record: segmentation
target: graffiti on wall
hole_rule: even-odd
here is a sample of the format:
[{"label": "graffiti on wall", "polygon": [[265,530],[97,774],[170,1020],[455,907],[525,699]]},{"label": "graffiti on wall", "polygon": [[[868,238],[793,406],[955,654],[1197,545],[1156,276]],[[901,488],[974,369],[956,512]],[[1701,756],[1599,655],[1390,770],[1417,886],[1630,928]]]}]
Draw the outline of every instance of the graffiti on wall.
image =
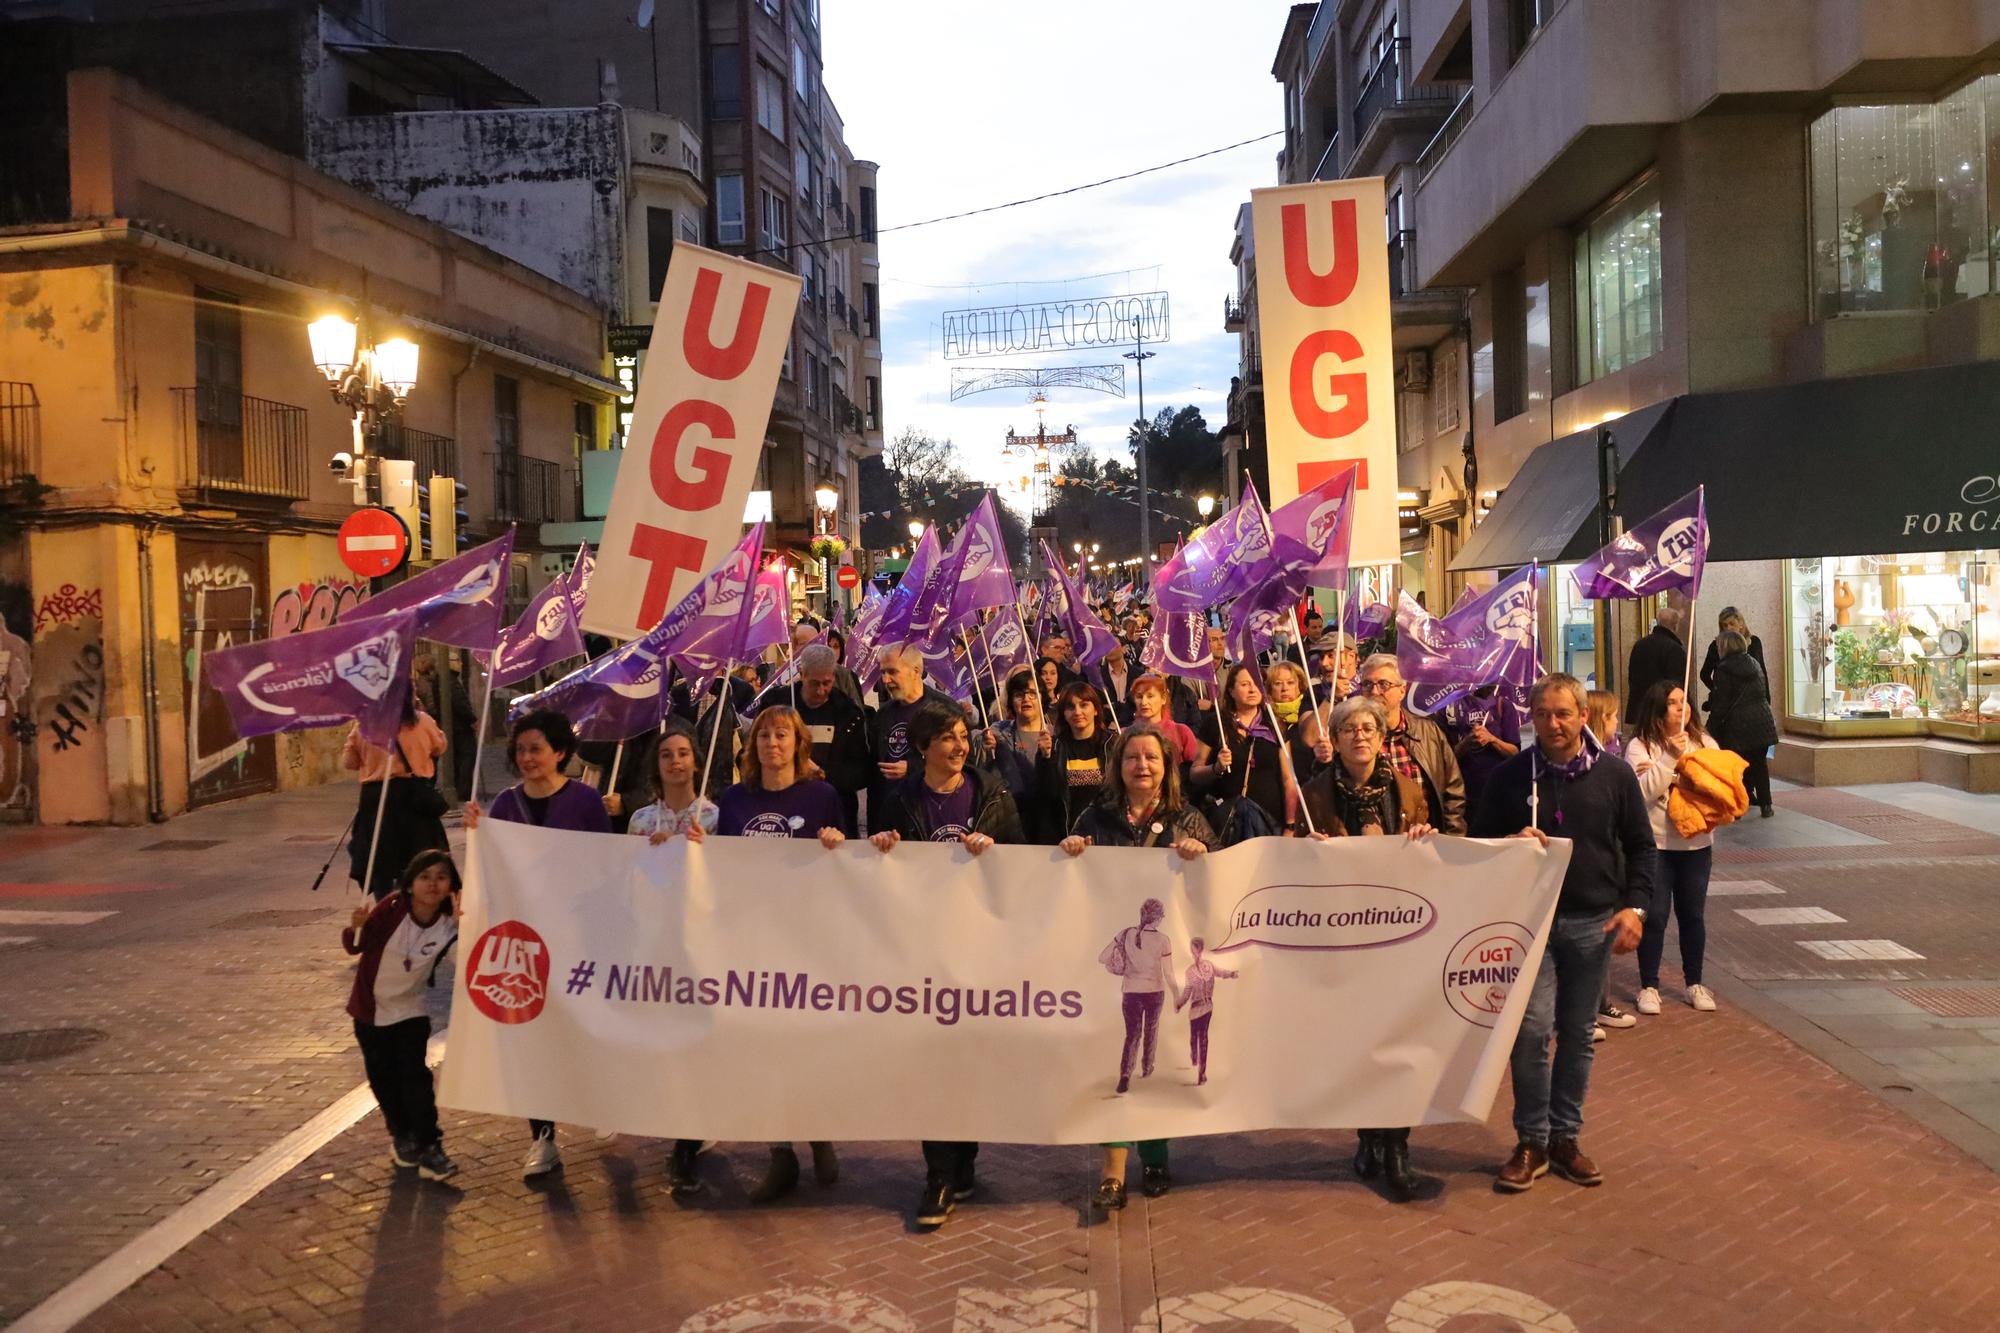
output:
[{"label": "graffiti on wall", "polygon": [[29,802],[28,759],[31,753],[35,727],[28,708],[28,696],[32,675],[32,657],[29,643],[0,623],[0,808],[25,808]]},{"label": "graffiti on wall", "polygon": [[33,632],[39,635],[57,626],[87,619],[101,620],[103,613],[103,594],[101,588],[79,589],[74,583],[66,583],[58,589],[45,595],[34,610]]},{"label": "graffiti on wall", "polygon": [[362,601],[368,590],[365,584],[351,580],[325,579],[318,582],[303,583],[280,590],[272,602],[269,637],[275,638],[327,628]]},{"label": "graffiti on wall", "polygon": [[57,681],[45,705],[43,724],[49,728],[55,753],[83,747],[88,735],[101,719],[104,689],[104,656],[102,644],[93,637],[82,640],[73,652],[57,656]]},{"label": "graffiti on wall", "polygon": [[107,766],[108,750],[103,722],[106,702],[106,657],[102,622],[94,616],[61,624],[34,638],[34,665],[30,688],[30,707],[34,728],[37,804],[43,822],[62,823],[101,820],[108,816]]},{"label": "graffiti on wall", "polygon": [[267,740],[247,743],[238,737],[223,699],[206,683],[203,660],[209,652],[262,638],[267,626],[266,550],[256,539],[198,538],[189,536],[177,544],[184,668],[187,685],[186,746],[191,806],[274,788],[276,777],[276,748]]}]

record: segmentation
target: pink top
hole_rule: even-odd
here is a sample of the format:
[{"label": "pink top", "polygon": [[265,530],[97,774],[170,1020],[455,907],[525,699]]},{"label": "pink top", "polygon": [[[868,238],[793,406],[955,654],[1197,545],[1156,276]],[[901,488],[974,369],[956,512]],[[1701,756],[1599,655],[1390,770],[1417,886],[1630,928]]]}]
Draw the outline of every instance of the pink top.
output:
[{"label": "pink top", "polygon": [[[403,758],[396,758],[393,763],[394,775],[427,778],[435,776],[435,758],[445,752],[446,740],[438,724],[426,713],[419,708],[414,723],[402,727],[398,736]],[[365,783],[381,780],[391,763],[391,754],[363,740],[356,729],[351,729],[346,739],[342,760],[344,768],[359,771],[359,781]]]}]

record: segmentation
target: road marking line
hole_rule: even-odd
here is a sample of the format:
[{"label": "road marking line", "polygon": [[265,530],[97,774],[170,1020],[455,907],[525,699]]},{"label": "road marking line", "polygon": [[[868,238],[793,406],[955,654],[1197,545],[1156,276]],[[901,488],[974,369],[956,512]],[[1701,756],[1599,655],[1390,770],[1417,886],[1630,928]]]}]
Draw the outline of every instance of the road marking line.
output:
[{"label": "road marking line", "polygon": [[27,936],[5,936],[0,938],[0,946],[34,943],[37,937]]},{"label": "road marking line", "polygon": [[1710,897],[1729,896],[1782,895],[1786,892],[1766,881],[1753,879],[1736,881],[1711,881],[1708,892]]},{"label": "road marking line", "polygon": [[118,913],[114,910],[86,911],[44,910],[7,910],[0,910],[0,925],[27,926],[88,925]]},{"label": "road marking line", "polygon": [[1889,961],[1922,960],[1924,956],[1892,940],[1882,939],[1863,940],[1817,940],[1797,941],[1802,947],[1824,959],[1838,961]]},{"label": "road marking line", "polygon": [[1836,924],[1845,923],[1846,919],[1826,909],[1814,906],[1790,908],[1735,908],[1738,915],[1753,924],[1764,926],[1810,924]]},{"label": "road marking line", "polygon": [[[34,1308],[11,1326],[8,1333],[61,1333],[76,1326],[258,1195],[375,1108],[374,1096],[365,1081],[282,1139],[98,1263]],[[443,1056],[445,1029],[431,1035],[426,1062],[434,1067]]]}]

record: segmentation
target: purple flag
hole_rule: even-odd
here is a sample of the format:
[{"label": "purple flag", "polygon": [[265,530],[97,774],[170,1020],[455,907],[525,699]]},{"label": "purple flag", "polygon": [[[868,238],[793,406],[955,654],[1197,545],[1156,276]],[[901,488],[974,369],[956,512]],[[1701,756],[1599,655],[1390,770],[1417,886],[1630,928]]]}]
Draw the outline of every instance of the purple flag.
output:
[{"label": "purple flag", "polygon": [[1237,661],[1253,662],[1279,629],[1293,625],[1297,606],[1315,581],[1345,584],[1351,540],[1349,519],[1359,465],[1350,465],[1271,513],[1269,554],[1263,579],[1238,599],[1231,610],[1230,650]]},{"label": "purple flag", "polygon": [[1049,567],[1051,576],[1047,599],[1048,609],[1071,641],[1075,665],[1080,668],[1100,661],[1119,649],[1118,638],[1089,607],[1057,553],[1044,542],[1044,559]]},{"label": "purple flag", "polygon": [[1015,592],[1003,536],[995,510],[993,494],[989,491],[964,525],[955,534],[941,562],[932,601],[926,645],[934,646],[941,637],[950,637],[960,627],[975,624],[977,611],[1011,603]]},{"label": "purple flag", "polygon": [[580,740],[621,741],[657,728],[666,712],[664,659],[647,649],[643,638],[620,646],[535,693],[518,697],[509,708],[510,721],[541,708],[552,708],[569,718]]},{"label": "purple flag", "polygon": [[983,634],[974,634],[972,646],[978,668],[1004,690],[1006,680],[1019,667],[1033,665],[1033,650],[1017,611],[1010,604],[983,627]]},{"label": "purple flag", "polygon": [[[1469,599],[1443,617],[1431,617],[1403,593],[1398,616],[1398,666],[1405,680],[1470,688],[1491,682],[1530,684],[1538,675],[1536,645],[1536,599],[1538,566],[1530,564],[1493,588]],[[1448,701],[1446,696],[1426,699],[1431,708]]]},{"label": "purple flag", "polygon": [[789,606],[786,566],[781,558],[758,575],[748,624],[740,653],[741,660],[749,660],[756,657],[769,647],[789,643],[788,618],[783,609]]},{"label": "purple flag", "polygon": [[1199,612],[1174,612],[1160,611],[1156,615],[1140,653],[1140,662],[1147,670],[1207,682],[1213,677],[1213,661],[1208,641],[1206,616]]},{"label": "purple flag", "polygon": [[355,721],[363,738],[384,750],[396,744],[403,704],[409,693],[416,616],[408,613],[346,621],[326,629],[253,642],[210,652],[200,658],[206,676],[223,700],[239,736],[244,738]]},{"label": "purple flag", "polygon": [[1632,599],[1649,597],[1670,590],[1685,590],[1691,598],[1699,593],[1709,541],[1705,512],[1705,487],[1700,487],[1620,536],[1581,562],[1571,574],[1581,596],[1587,599]]},{"label": "purple flag", "polygon": [[876,635],[876,647],[896,645],[913,639],[924,624],[917,619],[918,611],[928,609],[928,593],[933,573],[941,558],[935,527],[926,529],[914,547],[900,581],[889,591]]},{"label": "purple flag", "polygon": [[530,603],[516,623],[502,637],[491,673],[494,684],[506,686],[562,661],[586,654],[578,623],[594,562],[586,542],[571,573],[554,578]]},{"label": "purple flag", "polygon": [[1204,611],[1240,596],[1263,581],[1269,572],[1271,532],[1263,507],[1252,486],[1243,501],[1193,538],[1162,566],[1153,580],[1155,608],[1164,611]]},{"label": "purple flag", "polygon": [[871,593],[858,611],[853,628],[847,639],[845,663],[858,679],[864,692],[872,690],[880,674],[876,654],[880,624],[887,607],[887,598],[879,593]]},{"label": "purple flag", "polygon": [[689,679],[708,679],[722,674],[732,662],[744,660],[743,643],[754,605],[764,529],[760,522],[739,542],[738,546],[646,635],[631,642],[650,656],[662,659],[673,657]]},{"label": "purple flag", "polygon": [[512,528],[503,536],[414,576],[362,602],[343,618],[351,622],[408,610],[415,613],[417,637],[482,651],[495,651],[500,639],[514,536]]},{"label": "purple flag", "polygon": [[1341,616],[1341,625],[1350,639],[1357,640],[1373,638],[1380,634],[1394,613],[1387,602],[1377,602],[1363,608],[1355,597],[1349,596]]},{"label": "purple flag", "polygon": [[934,650],[921,650],[926,674],[942,690],[960,703],[969,703],[973,697],[974,687],[971,658],[961,646],[946,640]]}]

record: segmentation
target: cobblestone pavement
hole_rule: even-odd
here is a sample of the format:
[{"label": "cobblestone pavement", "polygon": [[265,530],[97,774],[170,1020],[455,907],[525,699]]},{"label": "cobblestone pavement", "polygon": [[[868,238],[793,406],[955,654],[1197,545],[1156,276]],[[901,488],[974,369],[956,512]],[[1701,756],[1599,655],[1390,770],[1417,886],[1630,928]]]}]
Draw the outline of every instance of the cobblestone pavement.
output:
[{"label": "cobblestone pavement", "polygon": [[[758,1210],[743,1200],[765,1157],[758,1145],[725,1144],[703,1159],[710,1190],[688,1206],[666,1195],[663,1143],[563,1128],[566,1170],[539,1188],[518,1178],[526,1130],[514,1121],[446,1113],[447,1140],[464,1170],[449,1187],[397,1178],[371,1112],[87,1319],[88,1328],[965,1328],[1517,1329],[1985,1329],[2000,1291],[2000,1183],[1978,1160],[1933,1130],[1918,1101],[1839,1068],[1859,1046],[1807,1014],[1853,988],[1899,988],[1928,1020],[1942,993],[1991,986],[1989,894],[2000,889],[2000,840],[1971,824],[1863,792],[1784,792],[1780,817],[1731,834],[1716,875],[1740,890],[1711,900],[1711,973],[1723,1010],[1702,1016],[1681,1005],[1670,975],[1668,1012],[1601,1045],[1586,1140],[1610,1181],[1593,1191],[1548,1178],[1523,1198],[1494,1195],[1491,1175],[1511,1144],[1505,1089],[1488,1125],[1419,1129],[1414,1154],[1440,1186],[1417,1204],[1393,1207],[1351,1177],[1347,1134],[1262,1134],[1177,1143],[1175,1191],[1104,1221],[1088,1213],[1095,1151],[991,1145],[980,1157],[984,1194],[930,1236],[905,1225],[921,1175],[914,1144],[843,1144],[843,1182]],[[7,980],[5,1029],[52,1035],[1,1038],[0,1320],[13,1319],[355,1088],[361,1073],[341,1006],[349,971],[333,937],[347,896],[305,892],[352,798],[326,789],[237,803],[148,830],[0,831],[0,933]],[[1888,940],[1921,959],[1821,957],[1803,941]],[[1817,907],[1845,921],[1760,925],[1737,906]],[[1940,1050],[2000,1052],[1981,1027],[1916,1031]],[[1622,959],[1613,989],[1628,995],[1637,977]]]}]

